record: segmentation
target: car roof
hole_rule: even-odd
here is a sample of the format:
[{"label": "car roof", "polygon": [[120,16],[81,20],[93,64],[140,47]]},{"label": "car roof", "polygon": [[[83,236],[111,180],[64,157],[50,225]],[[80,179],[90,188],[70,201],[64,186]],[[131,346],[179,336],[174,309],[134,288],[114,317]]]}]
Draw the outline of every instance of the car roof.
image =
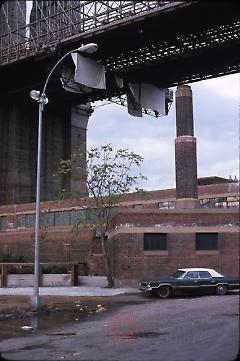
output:
[{"label": "car roof", "polygon": [[192,271],[197,271],[195,272],[202,271],[206,271],[210,273],[212,277],[223,277],[223,275],[222,275],[216,271],[210,268],[181,268],[177,270],[181,271],[185,271],[183,272]]}]

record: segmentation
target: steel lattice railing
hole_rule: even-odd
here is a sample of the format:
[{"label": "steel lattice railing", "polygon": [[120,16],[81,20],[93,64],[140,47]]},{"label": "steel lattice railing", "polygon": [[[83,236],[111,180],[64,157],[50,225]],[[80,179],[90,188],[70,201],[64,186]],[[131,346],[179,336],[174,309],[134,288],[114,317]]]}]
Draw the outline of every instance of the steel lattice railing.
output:
[{"label": "steel lattice railing", "polygon": [[[30,18],[30,23],[26,25],[26,3],[22,1],[3,2],[0,14],[1,25],[0,32],[0,65],[2,65],[19,60],[45,50],[47,47],[50,51],[66,38],[99,28],[104,28],[111,23],[121,21],[127,21],[138,14],[147,13],[165,8],[174,5],[169,1],[33,1],[33,6]],[[12,19],[9,7],[15,5],[15,11],[18,16],[18,21],[11,22]],[[25,22],[24,26],[21,25]]]}]

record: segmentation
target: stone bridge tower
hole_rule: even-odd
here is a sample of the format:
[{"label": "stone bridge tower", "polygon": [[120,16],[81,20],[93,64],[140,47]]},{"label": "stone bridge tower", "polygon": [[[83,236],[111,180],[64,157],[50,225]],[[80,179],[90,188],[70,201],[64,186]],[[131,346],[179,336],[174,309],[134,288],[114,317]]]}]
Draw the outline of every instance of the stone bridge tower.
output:
[{"label": "stone bridge tower", "polygon": [[[0,204],[11,204],[35,202],[36,178],[38,111],[38,106],[30,97],[28,91],[15,88],[12,92],[1,95],[0,106]],[[86,185],[83,178],[79,183],[74,180],[74,175],[79,166],[83,168],[83,174],[85,174],[86,138],[88,119],[91,113],[88,105],[73,106],[69,104],[56,104],[50,100],[49,104],[45,107],[43,118],[42,166],[41,175],[41,201],[59,199],[61,188],[69,190],[79,196],[87,196]],[[0,35],[11,33],[17,43],[26,38],[24,26],[26,25],[26,1],[5,1],[0,8]],[[66,180],[57,175],[60,160],[71,159],[72,151],[81,151],[81,156],[71,174]],[[50,12],[57,11],[56,6],[57,2],[53,1],[50,10],[46,6],[47,1],[38,2],[38,6],[42,6],[42,10]],[[37,13],[40,9],[36,10],[36,2],[33,2],[32,18],[37,17]],[[41,75],[44,83],[46,68]]]}]

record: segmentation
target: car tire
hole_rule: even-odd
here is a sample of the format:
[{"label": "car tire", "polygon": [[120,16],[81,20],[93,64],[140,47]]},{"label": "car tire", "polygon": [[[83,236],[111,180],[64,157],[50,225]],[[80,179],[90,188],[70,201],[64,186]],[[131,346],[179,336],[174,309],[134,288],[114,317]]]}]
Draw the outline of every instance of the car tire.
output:
[{"label": "car tire", "polygon": [[216,289],[216,294],[220,296],[222,296],[226,294],[228,289],[226,285],[218,285]]},{"label": "car tire", "polygon": [[160,286],[157,292],[158,297],[164,299],[165,299],[170,297],[172,292],[171,293],[171,288],[168,286]]}]

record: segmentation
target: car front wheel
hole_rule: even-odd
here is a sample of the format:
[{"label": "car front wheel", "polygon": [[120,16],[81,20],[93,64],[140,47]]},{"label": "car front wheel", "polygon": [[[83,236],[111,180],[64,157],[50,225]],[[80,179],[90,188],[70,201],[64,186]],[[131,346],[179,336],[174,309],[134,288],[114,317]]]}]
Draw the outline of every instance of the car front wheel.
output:
[{"label": "car front wheel", "polygon": [[163,286],[159,287],[159,288],[157,293],[159,298],[169,298],[171,294],[171,290],[169,286]]},{"label": "car front wheel", "polygon": [[227,292],[227,286],[225,285],[218,285],[216,289],[217,296],[218,295],[225,295]]}]

